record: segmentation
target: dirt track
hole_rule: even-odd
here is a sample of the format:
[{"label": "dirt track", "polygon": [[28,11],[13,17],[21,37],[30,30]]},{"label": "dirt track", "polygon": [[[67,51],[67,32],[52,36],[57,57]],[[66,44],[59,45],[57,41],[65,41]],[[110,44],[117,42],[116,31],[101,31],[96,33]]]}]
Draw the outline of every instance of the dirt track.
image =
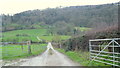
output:
[{"label": "dirt track", "polygon": [[28,60],[28,61],[22,63],[20,66],[78,66],[78,64],[73,62],[74,61],[72,61],[67,57],[59,52],[53,49],[52,45],[50,44],[52,43],[48,43],[47,50],[41,55]]},{"label": "dirt track", "polygon": [[[42,54],[36,57],[30,58],[24,61],[20,61],[18,64],[17,62],[17,66],[76,66],[80,66],[80,65],[74,62],[68,58],[68,57],[61,53],[53,49],[52,45],[50,44],[52,43],[48,43],[47,50]],[[13,67],[15,65],[16,66],[16,65],[15,63],[13,66],[12,64]]]}]

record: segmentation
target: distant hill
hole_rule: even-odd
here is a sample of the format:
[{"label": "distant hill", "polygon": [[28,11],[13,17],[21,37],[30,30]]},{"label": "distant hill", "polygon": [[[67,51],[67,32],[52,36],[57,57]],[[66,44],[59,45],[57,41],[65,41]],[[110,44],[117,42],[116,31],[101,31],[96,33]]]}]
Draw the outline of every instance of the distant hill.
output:
[{"label": "distant hill", "polygon": [[76,27],[80,26],[81,27],[96,27],[102,25],[112,25],[116,23],[117,23],[118,19],[117,21],[118,15],[118,6],[117,4],[119,3],[114,3],[110,4],[96,5],[80,6],[73,6],[61,8],[62,7],[56,8],[50,8],[43,10],[31,10],[19,13],[16,14],[12,16],[8,15],[4,15],[3,13],[2,17],[2,21],[3,31],[11,30],[24,29],[31,29],[40,28],[46,26],[50,26],[48,25],[53,26],[55,23],[60,22],[66,22],[64,23],[75,25]]}]

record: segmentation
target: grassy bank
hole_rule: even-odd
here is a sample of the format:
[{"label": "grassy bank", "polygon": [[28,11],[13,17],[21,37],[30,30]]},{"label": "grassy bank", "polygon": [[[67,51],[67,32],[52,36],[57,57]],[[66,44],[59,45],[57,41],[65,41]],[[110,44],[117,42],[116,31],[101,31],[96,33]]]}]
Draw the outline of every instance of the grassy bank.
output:
[{"label": "grassy bank", "polygon": [[83,51],[75,52],[71,51],[65,52],[65,50],[63,49],[58,49],[58,51],[66,55],[71,59],[74,61],[79,63],[80,65],[85,66],[108,66],[110,65],[106,65],[102,63],[96,62],[94,61],[90,63],[91,60],[89,58],[89,52],[81,52]]},{"label": "grassy bank", "polygon": [[46,49],[46,44],[35,44],[31,45],[31,50],[32,54],[28,54],[28,46],[27,45],[23,45],[23,47],[20,45],[10,45],[2,46],[1,45],[0,50],[2,49],[2,56],[0,56],[2,59],[9,60],[20,58],[24,58],[30,56],[38,55],[45,51]]}]

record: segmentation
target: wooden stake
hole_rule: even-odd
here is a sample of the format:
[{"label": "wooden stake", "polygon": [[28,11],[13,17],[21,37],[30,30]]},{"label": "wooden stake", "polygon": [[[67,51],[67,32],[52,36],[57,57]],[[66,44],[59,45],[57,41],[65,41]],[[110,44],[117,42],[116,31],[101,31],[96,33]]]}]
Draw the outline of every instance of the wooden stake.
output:
[{"label": "wooden stake", "polygon": [[31,48],[30,44],[31,46],[31,41],[27,41],[28,49],[28,54],[32,54],[31,52]]}]

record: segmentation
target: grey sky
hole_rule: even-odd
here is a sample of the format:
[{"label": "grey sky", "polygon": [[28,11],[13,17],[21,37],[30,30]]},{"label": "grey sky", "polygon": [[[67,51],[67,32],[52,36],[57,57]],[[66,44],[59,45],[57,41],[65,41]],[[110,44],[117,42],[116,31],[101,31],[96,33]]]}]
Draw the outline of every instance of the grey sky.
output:
[{"label": "grey sky", "polygon": [[7,13],[12,14],[13,14],[28,10],[40,9],[44,9],[49,7],[50,8],[54,8],[60,6],[69,6],[84,5],[94,5],[101,4],[112,3],[119,2],[119,0],[1,0],[0,3],[0,14],[4,13],[5,14],[9,14]]}]

